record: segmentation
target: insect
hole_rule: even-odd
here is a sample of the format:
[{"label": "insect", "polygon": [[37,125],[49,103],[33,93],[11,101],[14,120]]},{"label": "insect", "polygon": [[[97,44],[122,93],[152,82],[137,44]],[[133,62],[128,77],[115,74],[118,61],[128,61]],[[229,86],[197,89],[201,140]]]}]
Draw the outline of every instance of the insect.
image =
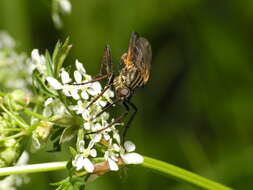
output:
[{"label": "insect", "polygon": [[141,87],[146,84],[149,78],[150,74],[151,63],[152,57],[152,53],[151,46],[147,39],[140,37],[138,33],[133,32],[131,36],[129,44],[128,51],[122,55],[120,61],[121,69],[118,75],[116,77],[113,71],[111,58],[111,54],[110,47],[107,45],[104,50],[104,54],[103,56],[99,75],[86,83],[82,83],[81,85],[97,81],[108,78],[108,81],[106,86],[103,90],[97,97],[92,100],[88,107],[93,103],[107,91],[105,90],[112,89],[115,93],[115,99],[112,103],[108,103],[101,112],[96,115],[95,118],[102,114],[106,110],[114,105],[119,103],[123,103],[124,107],[126,108],[126,112],[117,118],[110,124],[106,127],[101,130],[93,132],[87,134],[96,133],[102,131],[110,127],[114,124],[122,120],[130,112],[130,108],[134,110],[130,117],[125,126],[123,133],[123,140],[129,127],[137,112],[137,107],[131,102],[131,98],[137,88]]}]

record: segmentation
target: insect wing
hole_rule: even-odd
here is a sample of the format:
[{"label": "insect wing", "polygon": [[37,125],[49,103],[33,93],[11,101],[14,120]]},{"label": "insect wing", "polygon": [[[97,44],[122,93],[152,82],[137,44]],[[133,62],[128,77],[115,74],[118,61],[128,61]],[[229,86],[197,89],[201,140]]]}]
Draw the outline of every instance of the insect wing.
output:
[{"label": "insect wing", "polygon": [[152,50],[149,42],[145,38],[141,37],[137,39],[136,45],[135,49],[136,48],[137,55],[134,56],[136,56],[136,60],[134,63],[137,68],[139,68],[142,74],[144,80],[144,84],[148,81],[150,72],[152,56]]},{"label": "insect wing", "polygon": [[152,51],[150,43],[145,38],[141,37],[136,33],[134,32],[131,37],[130,40],[127,56],[125,63],[126,66],[133,66],[137,67],[140,71],[143,77],[144,85],[148,80],[150,71],[152,56]]}]

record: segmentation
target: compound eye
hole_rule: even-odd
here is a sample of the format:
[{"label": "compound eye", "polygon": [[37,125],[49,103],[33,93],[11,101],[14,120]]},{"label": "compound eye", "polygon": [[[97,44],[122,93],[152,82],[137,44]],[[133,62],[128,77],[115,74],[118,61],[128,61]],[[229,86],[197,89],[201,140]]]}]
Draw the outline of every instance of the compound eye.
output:
[{"label": "compound eye", "polygon": [[125,88],[123,88],[120,90],[120,94],[123,96],[128,96],[130,92],[129,89]]}]

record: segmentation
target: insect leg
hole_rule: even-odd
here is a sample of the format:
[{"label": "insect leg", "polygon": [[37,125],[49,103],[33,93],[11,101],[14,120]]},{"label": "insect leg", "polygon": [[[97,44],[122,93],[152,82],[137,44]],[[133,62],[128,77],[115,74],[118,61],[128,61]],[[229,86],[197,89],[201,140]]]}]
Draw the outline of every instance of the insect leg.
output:
[{"label": "insect leg", "polygon": [[91,83],[102,80],[102,79],[106,79],[106,78],[110,79],[112,76],[111,72],[110,74],[100,75],[99,75],[95,77],[89,81],[81,83],[76,84],[74,83],[69,83],[69,85],[83,85]]},{"label": "insect leg", "polygon": [[108,109],[122,100],[118,99],[116,99],[115,101],[106,105],[102,110],[103,111],[101,111],[96,115],[94,116],[92,120],[98,117]]},{"label": "insect leg", "polygon": [[121,115],[117,118],[111,123],[107,126],[105,128],[92,132],[84,134],[86,135],[93,134],[102,132],[103,131],[111,127],[115,124],[121,121],[127,116],[128,112],[125,112],[125,113]]},{"label": "insect leg", "polygon": [[100,94],[91,101],[87,107],[88,108],[89,107],[95,102],[100,98],[98,97],[101,97],[106,91],[112,87],[113,83],[114,76],[113,73],[110,73],[109,77],[108,75],[108,82],[106,86]]},{"label": "insect leg", "polygon": [[136,114],[138,110],[136,106],[131,102],[129,101],[127,101],[123,103],[127,111],[129,112],[129,110],[130,110],[128,105],[129,105],[133,108],[134,112],[133,112],[125,126],[123,133],[123,143],[127,132],[127,131],[129,128],[131,124],[131,123],[136,115]]},{"label": "insect leg", "polygon": [[87,108],[88,108],[102,96],[111,86],[112,85],[107,85],[100,94],[95,97],[88,105]]},{"label": "insect leg", "polygon": [[111,54],[109,45],[107,45],[104,50],[104,52],[101,63],[100,72],[100,73],[89,81],[83,83],[75,84],[70,84],[73,85],[83,85],[91,83],[102,80],[107,78],[109,82],[108,83],[113,80],[113,71],[112,67]]}]

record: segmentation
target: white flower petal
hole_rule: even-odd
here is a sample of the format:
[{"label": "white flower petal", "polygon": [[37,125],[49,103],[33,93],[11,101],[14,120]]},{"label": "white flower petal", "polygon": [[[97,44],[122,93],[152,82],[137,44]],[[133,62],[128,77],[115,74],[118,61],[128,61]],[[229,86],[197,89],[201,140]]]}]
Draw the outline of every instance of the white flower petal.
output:
[{"label": "white flower petal", "polygon": [[104,135],[103,135],[105,140],[108,141],[111,137],[108,133],[104,133]]},{"label": "white flower petal", "polygon": [[96,157],[97,155],[97,151],[95,149],[91,149],[90,151],[90,155],[93,157]]},{"label": "white flower petal", "polygon": [[129,164],[139,164],[143,163],[144,159],[140,154],[136,153],[127,153],[125,154],[121,154],[121,157],[124,162],[124,163]]},{"label": "white flower petal", "polygon": [[69,91],[70,90],[65,88],[64,87],[63,92],[66,96],[70,97],[71,95]]},{"label": "white flower petal", "polygon": [[40,58],[39,51],[38,49],[33,49],[31,53],[32,60],[38,63],[40,62]]},{"label": "white flower petal", "polygon": [[82,76],[80,72],[78,71],[74,71],[74,77],[77,84],[80,84],[82,81]]},{"label": "white flower petal", "polygon": [[109,156],[109,151],[105,151],[104,155],[104,159],[107,160],[108,160]]},{"label": "white flower petal", "polygon": [[92,131],[97,131],[101,129],[102,127],[100,123],[97,123],[93,126]]},{"label": "white flower petal", "polygon": [[82,112],[82,116],[84,120],[89,120],[90,118],[90,114],[88,110],[85,110]]},{"label": "white flower petal", "polygon": [[48,80],[49,85],[53,87],[54,89],[58,90],[63,88],[62,84],[57,80],[55,78],[51,77],[46,77],[47,82]]},{"label": "white flower petal", "polygon": [[53,114],[52,113],[51,107],[45,107],[43,111],[43,116],[45,117],[49,117]]},{"label": "white flower petal", "polygon": [[57,105],[53,107],[53,111],[55,115],[63,116],[65,114],[66,110],[65,106],[62,104],[57,104]]},{"label": "white flower petal", "polygon": [[78,93],[78,90],[76,89],[72,89],[70,92],[72,97],[76,100],[80,99],[80,97]]},{"label": "white flower petal", "polygon": [[94,170],[94,166],[92,162],[87,158],[84,158],[83,160],[83,164],[86,171],[90,173],[92,173]]},{"label": "white flower petal", "polygon": [[111,90],[107,90],[104,94],[103,96],[108,99],[114,97],[114,92]]},{"label": "white flower petal", "polygon": [[19,158],[16,164],[17,165],[23,165],[27,164],[28,160],[29,160],[29,156],[28,152],[24,151]]},{"label": "white flower petal", "polygon": [[89,99],[89,96],[87,92],[83,90],[81,93],[81,97],[86,100]]},{"label": "white flower petal", "polygon": [[82,139],[79,143],[79,150],[80,152],[84,152],[84,151],[85,147],[84,149],[85,141],[83,140]]},{"label": "white flower petal", "polygon": [[89,143],[88,147],[87,148],[88,150],[93,149],[91,148],[95,145],[95,141],[92,139]]},{"label": "white flower petal", "polygon": [[127,152],[131,152],[135,151],[136,147],[134,143],[131,141],[125,141],[124,144],[124,148],[125,148]]},{"label": "white flower petal", "polygon": [[101,141],[102,135],[103,134],[98,133],[100,134],[95,134],[94,138],[93,136],[93,141],[96,143]]},{"label": "white flower petal", "polygon": [[33,133],[32,136],[32,143],[31,141],[32,145],[32,151],[34,152],[40,149],[41,147],[40,141],[38,139],[36,133]]},{"label": "white flower petal", "polygon": [[113,135],[114,140],[115,139],[118,144],[120,144],[120,136],[118,132],[114,132]]},{"label": "white flower petal", "polygon": [[90,130],[91,128],[91,126],[89,122],[85,122],[84,125],[84,129],[86,130]]},{"label": "white flower petal", "polygon": [[111,153],[111,159],[116,162],[118,161],[118,158],[119,154],[117,154],[113,153],[112,155]]},{"label": "white flower petal", "polygon": [[95,83],[91,83],[93,84],[93,88],[94,88],[99,91],[103,90],[102,89],[101,84],[98,82],[93,82]]},{"label": "white flower petal", "polygon": [[67,83],[71,82],[71,80],[69,76],[68,71],[67,73],[64,69],[61,73],[61,79],[63,84],[67,84]]},{"label": "white flower petal", "polygon": [[88,89],[87,90],[90,95],[95,96],[99,94],[101,92],[102,88],[99,82],[95,82],[93,83],[92,83],[91,87]]},{"label": "white flower petal", "polygon": [[100,100],[99,103],[102,107],[105,107],[107,103],[106,101]]},{"label": "white flower petal", "polygon": [[53,102],[53,98],[49,97],[51,98],[49,98],[45,101],[44,105],[47,106]]},{"label": "white flower petal", "polygon": [[85,75],[86,74],[86,70],[84,68],[82,63],[77,60],[76,59],[75,64],[77,69],[81,74]]},{"label": "white flower petal", "polygon": [[114,161],[110,158],[108,158],[108,161],[109,167],[111,171],[115,171],[119,170],[119,168],[115,161]]},{"label": "white flower petal", "polygon": [[113,149],[117,152],[121,151],[120,150],[120,146],[118,144],[114,143],[113,145]]},{"label": "white flower petal", "polygon": [[79,154],[78,155],[77,154],[72,162],[72,165],[75,166],[77,171],[82,169],[84,166],[84,159],[83,155]]}]

